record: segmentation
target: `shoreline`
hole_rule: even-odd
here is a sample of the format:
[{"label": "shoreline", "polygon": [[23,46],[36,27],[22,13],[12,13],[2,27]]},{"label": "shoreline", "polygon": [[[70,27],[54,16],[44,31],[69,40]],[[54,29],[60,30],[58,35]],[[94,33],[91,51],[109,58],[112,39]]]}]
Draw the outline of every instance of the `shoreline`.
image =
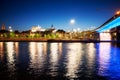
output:
[{"label": "shoreline", "polygon": [[87,40],[77,39],[53,39],[39,38],[0,38],[0,42],[89,42],[87,43],[92,42],[96,43],[101,42],[120,42],[120,41],[108,40],[101,40],[103,41],[97,40],[91,40],[85,39]]}]

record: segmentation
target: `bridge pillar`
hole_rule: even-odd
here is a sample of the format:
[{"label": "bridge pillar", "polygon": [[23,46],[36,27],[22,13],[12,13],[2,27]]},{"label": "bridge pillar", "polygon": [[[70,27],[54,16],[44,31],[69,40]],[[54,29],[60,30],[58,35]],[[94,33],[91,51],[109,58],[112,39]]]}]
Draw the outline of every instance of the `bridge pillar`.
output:
[{"label": "bridge pillar", "polygon": [[120,26],[118,26],[116,27],[111,29],[110,32],[111,30],[112,40],[118,40],[116,41],[120,40]]}]

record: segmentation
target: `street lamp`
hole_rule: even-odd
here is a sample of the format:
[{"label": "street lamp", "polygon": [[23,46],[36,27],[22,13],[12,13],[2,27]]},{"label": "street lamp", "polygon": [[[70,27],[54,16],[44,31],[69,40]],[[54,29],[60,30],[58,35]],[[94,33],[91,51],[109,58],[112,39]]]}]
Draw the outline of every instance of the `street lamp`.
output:
[{"label": "street lamp", "polygon": [[11,26],[9,26],[9,31],[12,32],[13,31]]},{"label": "street lamp", "polygon": [[74,18],[73,20],[72,18],[70,21],[71,24],[74,24],[75,22]]},{"label": "street lamp", "polygon": [[120,13],[120,11],[118,11],[117,10],[116,15],[119,15]]},{"label": "street lamp", "polygon": [[[71,25],[74,25],[75,23],[75,19],[71,19],[70,22]],[[73,34],[72,32],[70,35],[72,39],[73,36],[72,34]]]}]

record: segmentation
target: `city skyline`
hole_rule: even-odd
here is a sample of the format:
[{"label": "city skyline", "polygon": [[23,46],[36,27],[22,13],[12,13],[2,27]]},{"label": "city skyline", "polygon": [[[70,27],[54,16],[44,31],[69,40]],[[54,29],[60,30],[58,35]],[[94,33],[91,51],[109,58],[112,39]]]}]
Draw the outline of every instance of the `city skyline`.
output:
[{"label": "city skyline", "polygon": [[[0,19],[0,25],[5,24],[5,25],[8,29],[8,26],[12,26],[14,30],[21,30],[19,31],[31,29],[32,26],[36,26],[39,25],[44,28],[49,28],[53,24],[56,29],[72,30],[74,28],[79,28],[82,30],[89,29],[87,28],[93,27],[97,28],[98,27],[101,25],[111,17],[115,14],[115,12],[119,10],[120,8],[120,4],[119,6],[120,1],[118,0],[110,0],[112,1],[106,0],[90,0],[92,1],[86,0],[16,0],[4,0],[0,1],[0,8],[1,12]],[[70,24],[71,20],[75,21],[74,22],[74,24]]]}]

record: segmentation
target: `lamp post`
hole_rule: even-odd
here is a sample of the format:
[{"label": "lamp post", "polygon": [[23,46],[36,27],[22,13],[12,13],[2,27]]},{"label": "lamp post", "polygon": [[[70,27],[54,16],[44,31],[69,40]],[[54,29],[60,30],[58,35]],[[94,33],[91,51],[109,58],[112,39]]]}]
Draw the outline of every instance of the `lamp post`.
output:
[{"label": "lamp post", "polygon": [[117,10],[116,15],[120,15],[120,11],[118,11]]},{"label": "lamp post", "polygon": [[[71,25],[74,25],[75,23],[75,19],[71,19],[70,22]],[[70,32],[70,38],[74,37],[73,36],[73,33]]]}]

